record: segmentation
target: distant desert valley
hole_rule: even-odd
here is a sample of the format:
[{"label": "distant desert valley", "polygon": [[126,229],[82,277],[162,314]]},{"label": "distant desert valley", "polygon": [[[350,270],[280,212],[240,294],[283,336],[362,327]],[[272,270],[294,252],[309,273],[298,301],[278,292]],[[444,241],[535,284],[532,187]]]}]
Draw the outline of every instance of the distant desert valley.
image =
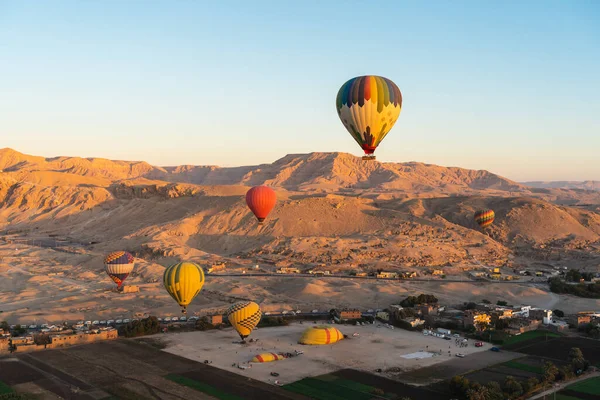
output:
[{"label": "distant desert valley", "polygon": [[[156,167],[147,163],[71,157],[44,158],[1,149],[0,162],[0,319],[11,323],[58,322],[66,320],[94,320],[141,315],[180,315],[179,307],[164,290],[161,277],[166,266],[181,260],[195,261],[206,269],[225,264],[225,268],[207,274],[205,287],[189,308],[190,314],[221,310],[238,299],[253,299],[266,311],[342,307],[383,308],[410,295],[429,292],[448,305],[486,299],[574,312],[600,309],[600,301],[550,293],[546,279],[553,270],[573,269],[598,273],[600,264],[600,187],[593,182],[518,183],[489,172],[417,163],[390,163],[369,161],[344,153],[290,154],[270,164],[243,167],[191,166]],[[384,271],[410,274],[418,280],[389,281],[331,278],[310,278],[242,276],[246,273],[274,272],[281,267],[327,271],[333,274],[366,274]],[[103,266],[104,254],[122,249],[135,255],[135,270],[125,283],[139,288],[139,292],[117,293]],[[246,190],[255,185],[268,185],[277,192],[278,202],[263,226],[259,226],[244,200]],[[497,219],[485,233],[472,221],[475,210],[493,208]],[[476,279],[495,267],[513,280],[496,282],[486,278]],[[545,277],[537,278],[534,271],[543,271]]]}]

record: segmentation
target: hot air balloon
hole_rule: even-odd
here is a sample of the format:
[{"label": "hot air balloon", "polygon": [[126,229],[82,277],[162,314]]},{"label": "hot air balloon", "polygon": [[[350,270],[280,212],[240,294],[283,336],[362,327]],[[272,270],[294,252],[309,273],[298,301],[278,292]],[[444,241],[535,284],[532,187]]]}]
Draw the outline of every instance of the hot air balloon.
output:
[{"label": "hot air balloon", "polygon": [[337,94],[336,105],[338,116],[348,131],[364,151],[363,160],[375,160],[374,151],[383,139],[392,128],[400,115],[402,104],[402,96],[398,87],[390,80],[384,77],[368,75],[353,78],[342,85]]},{"label": "hot air balloon", "polygon": [[313,345],[322,345],[331,344],[339,341],[344,339],[344,335],[335,327],[321,326],[315,326],[309,328],[305,330],[302,336],[299,341],[300,344]]},{"label": "hot air balloon", "polygon": [[164,271],[163,282],[166,290],[171,296],[182,308],[182,313],[186,314],[187,307],[198,294],[201,290],[205,282],[205,278],[203,270],[198,264],[191,262],[181,262],[170,266]]},{"label": "hot air balloon", "polygon": [[244,301],[233,304],[227,311],[227,318],[231,324],[238,333],[243,342],[247,336],[249,336],[253,329],[257,326],[261,319],[262,313],[258,304],[250,301]]},{"label": "hot air balloon", "polygon": [[107,274],[117,285],[117,289],[120,290],[124,281],[132,271],[134,267],[134,257],[130,253],[123,251],[117,251],[109,254],[104,258],[105,270]]},{"label": "hot air balloon", "polygon": [[493,210],[480,210],[482,211],[477,211],[474,215],[475,222],[482,228],[485,228],[489,226],[493,223],[495,218],[495,214]]},{"label": "hot air balloon", "polygon": [[257,355],[252,358],[251,362],[256,363],[263,363],[277,361],[284,360],[285,358],[282,354],[272,353],[262,353]]},{"label": "hot air balloon", "polygon": [[265,219],[274,207],[277,199],[274,190],[266,186],[257,186],[250,189],[246,194],[246,201],[248,206],[258,220],[260,225],[262,225]]}]

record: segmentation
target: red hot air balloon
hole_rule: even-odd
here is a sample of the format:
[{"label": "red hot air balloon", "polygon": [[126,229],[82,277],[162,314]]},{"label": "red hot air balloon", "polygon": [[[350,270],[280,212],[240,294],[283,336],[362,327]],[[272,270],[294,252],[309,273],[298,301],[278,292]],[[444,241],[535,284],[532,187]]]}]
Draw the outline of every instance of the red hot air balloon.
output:
[{"label": "red hot air balloon", "polygon": [[265,219],[275,206],[276,200],[276,193],[270,188],[266,186],[257,186],[250,189],[246,194],[246,201],[248,206],[258,220],[261,226]]}]

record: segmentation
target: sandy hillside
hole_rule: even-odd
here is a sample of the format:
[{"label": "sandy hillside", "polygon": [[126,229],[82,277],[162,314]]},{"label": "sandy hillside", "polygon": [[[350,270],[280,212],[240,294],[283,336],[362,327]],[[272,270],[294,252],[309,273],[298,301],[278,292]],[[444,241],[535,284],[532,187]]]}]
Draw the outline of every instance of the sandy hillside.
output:
[{"label": "sandy hillside", "polygon": [[[468,270],[499,265],[506,274],[516,269],[560,266],[598,271],[600,264],[600,192],[559,188],[531,188],[486,171],[477,171],[417,163],[362,162],[361,158],[342,153],[290,154],[271,164],[230,168],[211,166],[154,167],[146,163],[70,157],[46,158],[26,155],[4,148],[0,152],[0,272],[4,312],[35,319],[37,312],[47,316],[74,315],[81,318],[157,308],[165,312],[175,311],[159,285],[164,266],[182,259],[194,260],[207,267],[221,261],[235,271],[258,264],[267,272],[278,266],[364,272],[378,269],[415,271],[422,277],[429,277],[432,270],[441,268],[449,279],[467,279]],[[267,304],[332,305],[380,301],[384,307],[393,296],[421,289],[418,285],[393,287],[349,281],[230,279],[211,276],[200,304],[217,307],[252,293]],[[115,296],[103,271],[102,258],[107,251],[126,249],[136,256],[137,267],[129,282],[142,285],[142,293]],[[250,185],[269,184],[277,192],[278,202],[263,227],[257,225],[243,198]],[[501,285],[490,294],[511,297],[539,299],[540,305],[547,301],[544,289],[521,285]],[[449,300],[464,298],[465,288],[441,281],[426,288]],[[472,221],[474,211],[487,207],[496,211],[496,223],[484,233]]]}]

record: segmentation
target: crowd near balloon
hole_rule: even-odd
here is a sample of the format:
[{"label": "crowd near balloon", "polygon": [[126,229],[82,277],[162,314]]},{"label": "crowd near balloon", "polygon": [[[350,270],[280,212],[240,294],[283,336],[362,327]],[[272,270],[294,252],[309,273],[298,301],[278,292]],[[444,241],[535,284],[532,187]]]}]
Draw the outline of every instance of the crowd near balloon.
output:
[{"label": "crowd near balloon", "polygon": [[[402,107],[402,95],[397,85],[389,79],[379,76],[368,75],[352,78],[342,85],[338,92],[336,100],[336,109],[341,122],[364,152],[363,161],[375,160],[374,152],[398,120]],[[183,314],[187,314],[187,308],[202,290],[205,282],[205,275],[202,267],[193,262],[183,261],[166,267],[163,276],[164,288],[180,307]],[[226,312],[228,320],[244,342],[261,320],[262,314],[259,304],[251,301],[245,301],[232,304]],[[277,195],[273,189],[262,184],[248,190],[245,197],[247,205],[256,218],[258,226],[262,226],[276,205]],[[126,251],[118,251],[108,254],[104,259],[105,271],[117,285],[117,289],[121,290],[124,281],[134,269],[134,257]],[[343,339],[343,335],[337,329],[329,327],[314,327],[306,330],[300,342],[306,344],[328,344]],[[493,209],[475,211],[473,218],[476,224],[483,229],[490,227],[494,223],[495,215]],[[263,360],[276,360],[278,355],[268,354],[256,356]]]}]

